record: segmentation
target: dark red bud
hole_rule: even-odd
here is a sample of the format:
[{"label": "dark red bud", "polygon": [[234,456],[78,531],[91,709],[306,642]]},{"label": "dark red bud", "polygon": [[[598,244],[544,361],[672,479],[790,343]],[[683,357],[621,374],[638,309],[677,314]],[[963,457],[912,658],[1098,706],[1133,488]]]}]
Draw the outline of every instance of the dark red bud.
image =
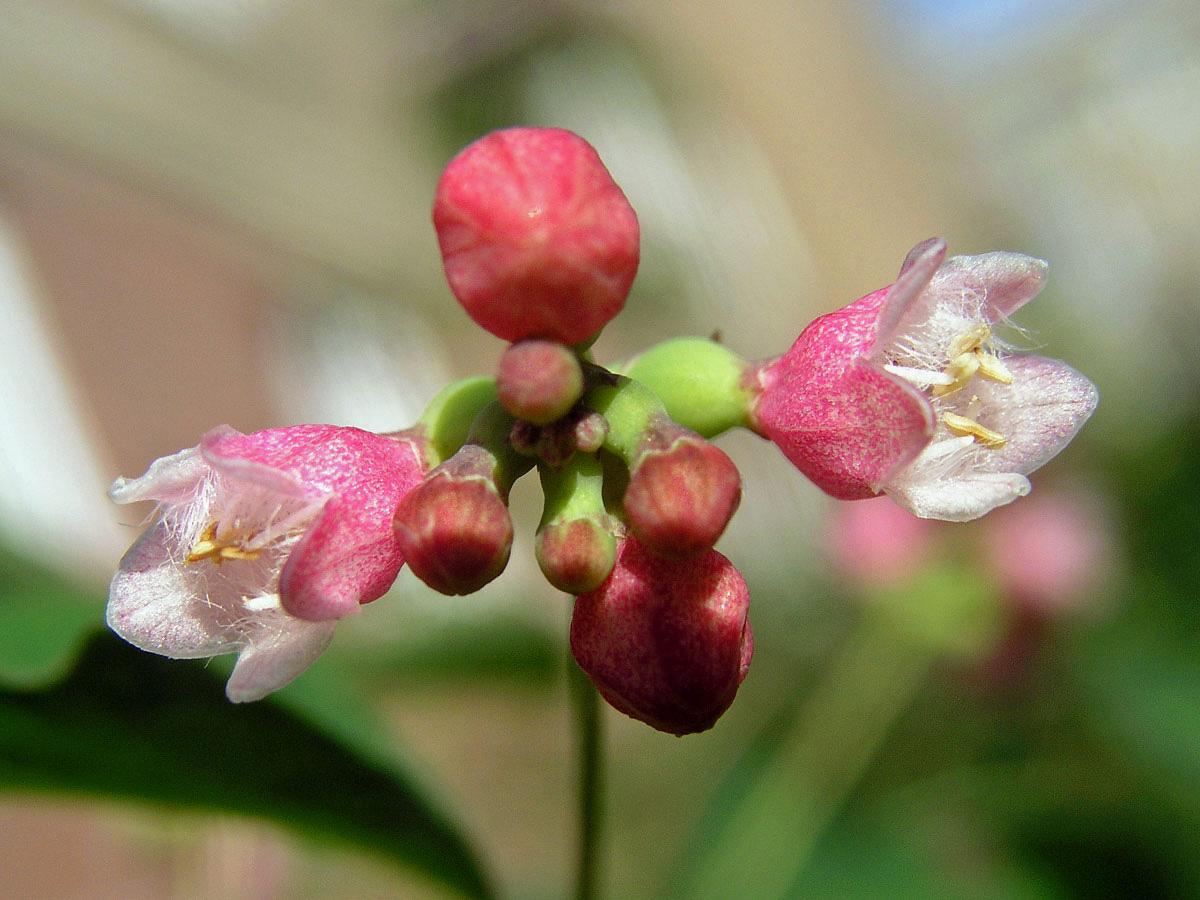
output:
[{"label": "dark red bud", "polygon": [[500,359],[496,381],[499,404],[513,417],[542,425],[551,423],[565,415],[581,397],[584,389],[583,372],[578,358],[570,348],[557,342],[544,340],[525,340],[510,346]]},{"label": "dark red bud", "polygon": [[507,565],[513,537],[513,527],[507,507],[490,481],[478,476],[458,477],[444,471],[434,474],[403,498],[397,510],[394,521],[395,534],[406,562],[415,574],[436,591],[453,595],[473,593],[498,576]]},{"label": "dark red bud", "polygon": [[628,522],[637,537],[657,552],[674,559],[682,559],[702,553],[712,548],[736,510],[741,498],[741,478],[736,467],[726,454],[697,435],[685,434],[664,450],[649,450],[633,466],[623,503]]},{"label": "dark red bud", "polygon": [[538,563],[547,580],[556,588],[569,594],[581,594],[598,588],[612,570],[616,554],[616,543],[613,535],[600,524],[589,519],[576,519],[553,523],[538,533],[535,548]]},{"label": "dark red bud", "polygon": [[599,589],[576,598],[569,637],[575,659],[606,700],[618,710],[661,731],[679,735],[704,731],[712,726],[732,702],[748,670],[753,652],[753,639],[748,617],[749,595],[744,581],[731,562],[715,550],[686,561],[666,560],[630,537],[621,543],[614,571]]}]

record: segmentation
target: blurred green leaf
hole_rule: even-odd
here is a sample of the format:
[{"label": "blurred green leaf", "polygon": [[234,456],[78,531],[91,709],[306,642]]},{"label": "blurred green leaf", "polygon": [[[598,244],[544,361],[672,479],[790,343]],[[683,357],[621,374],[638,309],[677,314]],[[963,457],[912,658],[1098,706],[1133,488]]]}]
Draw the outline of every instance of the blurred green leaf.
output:
[{"label": "blurred green leaf", "polygon": [[1188,803],[1200,813],[1200,660],[1193,646],[1158,628],[1121,622],[1114,624],[1103,638],[1093,640],[1079,662],[1080,678],[1090,698],[1093,714],[1106,735],[1140,760],[1174,782],[1174,801]]},{"label": "blurred green leaf", "polygon": [[61,575],[0,547],[0,685],[19,687],[47,683],[65,674],[86,636],[103,623],[103,598],[99,591],[83,587]]},{"label": "blurred green leaf", "polygon": [[[458,828],[397,764],[381,761],[378,752],[357,753],[272,700],[237,707],[225,700],[219,680],[200,664],[169,660],[140,652],[106,633],[92,638],[68,679],[54,686],[38,691],[0,690],[0,788],[91,792],[262,817],[295,829],[382,853],[471,898],[492,897],[479,866]],[[370,736],[347,718],[336,728],[364,743]],[[329,703],[297,695],[293,704],[326,707]]]}]

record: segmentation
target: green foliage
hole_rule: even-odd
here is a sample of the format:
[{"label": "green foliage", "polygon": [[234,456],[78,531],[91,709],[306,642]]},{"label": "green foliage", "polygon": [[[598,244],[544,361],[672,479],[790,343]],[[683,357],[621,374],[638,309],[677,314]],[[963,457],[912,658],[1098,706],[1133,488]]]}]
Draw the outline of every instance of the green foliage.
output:
[{"label": "green foliage", "polygon": [[65,674],[86,635],[103,623],[103,600],[97,591],[87,589],[61,575],[29,561],[0,546],[0,685],[28,686],[47,682]]},{"label": "green foliage", "polygon": [[315,706],[337,712],[340,740],[270,700],[236,707],[225,700],[219,679],[199,664],[169,660],[145,654],[104,633],[93,638],[67,680],[39,691],[0,691],[0,786],[9,789],[96,793],[261,817],[291,828],[380,852],[474,899],[492,896],[483,874],[455,824],[397,763],[385,761],[379,744],[368,750],[369,730],[352,722],[345,708],[320,700]]}]

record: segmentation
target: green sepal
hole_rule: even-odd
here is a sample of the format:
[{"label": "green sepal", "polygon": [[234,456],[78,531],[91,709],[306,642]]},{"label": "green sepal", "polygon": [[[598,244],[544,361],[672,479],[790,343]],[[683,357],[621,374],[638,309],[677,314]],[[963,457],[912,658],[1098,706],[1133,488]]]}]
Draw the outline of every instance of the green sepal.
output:
[{"label": "green sepal", "polygon": [[496,400],[496,387],[494,377],[476,376],[455,382],[443,389],[430,401],[415,427],[422,430],[428,442],[426,453],[428,465],[432,468],[452,456],[467,440],[474,421],[486,406]]},{"label": "green sepal", "polygon": [[595,454],[575,452],[567,462],[557,469],[545,464],[538,466],[544,497],[543,515],[537,529],[539,533],[553,522],[586,518],[601,521],[607,519],[603,496],[603,467]]},{"label": "green sepal", "polygon": [[624,374],[648,387],[662,401],[672,420],[710,439],[734,427],[748,427],[748,410],[753,397],[746,378],[750,365],[721,344],[703,338],[685,337],[665,341],[634,358],[624,369]]},{"label": "green sepal", "polygon": [[627,377],[618,376],[615,384],[601,384],[590,389],[585,395],[582,404],[605,417],[609,425],[609,431],[603,445],[605,449],[621,458],[630,467],[643,451],[646,437],[656,425],[669,419],[666,409],[661,400],[644,385]]},{"label": "green sepal", "polygon": [[596,454],[577,452],[558,468],[542,463],[538,466],[545,499],[543,513],[535,541],[535,555],[543,573],[553,586],[565,592],[578,595],[598,588],[610,574],[615,563],[617,550],[616,531],[620,526],[606,511],[604,497],[604,467]]},{"label": "green sepal", "polygon": [[491,454],[495,461],[493,480],[502,497],[506,498],[514,482],[533,467],[535,460],[516,452],[509,441],[509,435],[516,420],[502,408],[498,402],[494,401],[484,406],[478,413],[471,424],[465,442],[483,447]]}]

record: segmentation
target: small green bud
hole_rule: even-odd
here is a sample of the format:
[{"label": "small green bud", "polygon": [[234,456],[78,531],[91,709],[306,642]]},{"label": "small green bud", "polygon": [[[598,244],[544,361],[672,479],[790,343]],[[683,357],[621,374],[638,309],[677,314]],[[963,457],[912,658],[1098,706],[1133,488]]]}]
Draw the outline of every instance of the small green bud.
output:
[{"label": "small green bud", "polygon": [[673,420],[708,439],[734,427],[747,427],[747,412],[752,396],[746,381],[748,364],[722,345],[701,338],[679,338],[664,342],[642,353],[626,366],[624,374],[648,387],[662,401]]}]

